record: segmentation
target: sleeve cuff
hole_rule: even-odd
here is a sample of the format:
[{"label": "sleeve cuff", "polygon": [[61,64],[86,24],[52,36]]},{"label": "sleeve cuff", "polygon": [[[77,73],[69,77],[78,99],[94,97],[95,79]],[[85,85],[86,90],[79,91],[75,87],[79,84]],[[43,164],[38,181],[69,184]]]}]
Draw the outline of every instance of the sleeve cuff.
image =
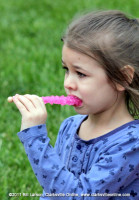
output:
[{"label": "sleeve cuff", "polygon": [[29,128],[25,129],[20,132],[17,133],[18,136],[22,143],[30,138],[34,137],[34,138],[42,136],[47,136],[47,133],[46,124],[40,124],[42,125],[33,126]]}]

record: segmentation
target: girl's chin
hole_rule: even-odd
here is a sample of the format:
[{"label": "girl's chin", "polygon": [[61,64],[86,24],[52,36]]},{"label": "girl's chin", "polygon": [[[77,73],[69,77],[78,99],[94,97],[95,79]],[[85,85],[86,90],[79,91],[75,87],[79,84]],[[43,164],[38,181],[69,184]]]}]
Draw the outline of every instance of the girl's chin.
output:
[{"label": "girl's chin", "polygon": [[74,106],[75,113],[76,111],[78,114],[87,115],[88,113],[84,108],[83,106]]},{"label": "girl's chin", "polygon": [[85,115],[94,115],[98,113],[92,112],[94,111],[90,112],[91,111],[88,107],[88,110],[85,106],[81,105],[83,106],[74,106],[75,113],[76,111],[78,114]]}]

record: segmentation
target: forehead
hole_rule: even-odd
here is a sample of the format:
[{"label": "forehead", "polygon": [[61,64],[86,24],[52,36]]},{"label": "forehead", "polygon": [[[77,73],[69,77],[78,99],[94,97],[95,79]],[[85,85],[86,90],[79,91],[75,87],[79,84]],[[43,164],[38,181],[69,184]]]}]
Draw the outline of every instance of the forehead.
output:
[{"label": "forehead", "polygon": [[72,57],[72,60],[80,60],[82,56],[83,57],[85,56],[81,53],[70,48],[65,45],[63,45],[62,52],[62,58],[65,59],[63,58],[67,59],[71,59]]},{"label": "forehead", "polygon": [[62,60],[65,64],[69,65],[67,64],[72,65],[78,65],[76,66],[81,65],[87,67],[89,67],[90,66],[92,70],[94,66],[95,67],[102,68],[102,67],[96,60],[91,57],[84,54],[78,51],[74,50],[70,48],[65,45],[63,45],[62,52]]}]

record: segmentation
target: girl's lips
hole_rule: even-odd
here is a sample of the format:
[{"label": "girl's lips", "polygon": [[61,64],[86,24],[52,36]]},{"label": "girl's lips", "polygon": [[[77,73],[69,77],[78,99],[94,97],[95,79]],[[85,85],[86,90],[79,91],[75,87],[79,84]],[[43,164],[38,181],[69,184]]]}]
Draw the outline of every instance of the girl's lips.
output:
[{"label": "girl's lips", "polygon": [[78,97],[74,95],[67,95],[70,96],[77,98],[80,102],[81,101],[80,105],[74,105],[74,107],[78,107],[78,108],[82,107],[83,103],[81,99]]},{"label": "girl's lips", "polygon": [[81,108],[83,105],[83,101],[81,104],[77,106],[75,104],[74,107]]}]

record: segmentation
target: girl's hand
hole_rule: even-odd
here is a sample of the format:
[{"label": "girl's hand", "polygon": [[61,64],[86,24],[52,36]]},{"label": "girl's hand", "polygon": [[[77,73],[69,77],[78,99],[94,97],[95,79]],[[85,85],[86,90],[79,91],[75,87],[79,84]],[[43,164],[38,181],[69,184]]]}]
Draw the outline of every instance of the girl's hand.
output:
[{"label": "girl's hand", "polygon": [[41,97],[34,95],[30,95],[26,94],[28,95],[15,95],[12,99],[16,106],[19,110],[22,116],[21,129],[21,131],[27,128],[41,124],[45,124],[46,122],[47,117],[47,113],[45,105]]}]

